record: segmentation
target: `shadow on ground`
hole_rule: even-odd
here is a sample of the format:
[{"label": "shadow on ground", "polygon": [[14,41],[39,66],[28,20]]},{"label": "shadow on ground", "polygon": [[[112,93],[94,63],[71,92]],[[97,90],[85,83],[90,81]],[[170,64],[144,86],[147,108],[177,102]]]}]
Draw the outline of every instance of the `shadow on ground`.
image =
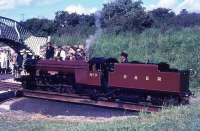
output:
[{"label": "shadow on ground", "polygon": [[62,116],[76,116],[95,117],[107,117],[105,118],[124,116],[132,116],[137,114],[134,112],[127,111],[114,109],[98,107],[85,105],[76,104],[59,102],[53,101],[44,100],[40,99],[26,98],[21,98],[11,104],[10,105],[10,110],[17,111],[22,111],[30,113],[38,113],[44,115],[57,116],[61,115]]}]

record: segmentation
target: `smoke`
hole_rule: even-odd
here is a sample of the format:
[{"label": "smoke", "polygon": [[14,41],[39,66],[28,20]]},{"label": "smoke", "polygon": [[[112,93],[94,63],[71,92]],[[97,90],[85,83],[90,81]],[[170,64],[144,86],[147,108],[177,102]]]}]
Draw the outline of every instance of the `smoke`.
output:
[{"label": "smoke", "polygon": [[93,43],[94,45],[98,37],[100,37],[102,33],[101,23],[100,18],[101,20],[101,12],[99,11],[98,10],[95,14],[95,22],[96,30],[94,35],[90,35],[88,39],[87,37],[86,44],[86,46],[85,46],[87,58],[89,58],[90,51],[91,45],[92,47]]}]

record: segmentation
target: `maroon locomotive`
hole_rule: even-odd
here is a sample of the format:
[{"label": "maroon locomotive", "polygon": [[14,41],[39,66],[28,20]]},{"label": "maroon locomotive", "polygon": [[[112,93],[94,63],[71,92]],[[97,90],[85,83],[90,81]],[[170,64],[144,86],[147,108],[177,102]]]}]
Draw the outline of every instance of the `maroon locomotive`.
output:
[{"label": "maroon locomotive", "polygon": [[23,76],[21,79],[23,87],[27,90],[40,90],[48,92],[55,92],[65,94],[77,94],[83,96],[87,96],[94,100],[120,101],[134,103],[142,104],[146,103],[159,106],[164,105],[172,105],[183,104],[188,102],[188,96],[190,95],[189,86],[189,71],[182,71],[175,69],[171,69],[168,64],[164,63],[154,64],[148,63],[141,63],[136,61],[129,63],[118,63],[117,59],[111,58],[107,59],[103,58],[92,58],[89,62],[81,61],[63,61],[47,60],[31,61],[27,62],[26,69],[29,75]]}]

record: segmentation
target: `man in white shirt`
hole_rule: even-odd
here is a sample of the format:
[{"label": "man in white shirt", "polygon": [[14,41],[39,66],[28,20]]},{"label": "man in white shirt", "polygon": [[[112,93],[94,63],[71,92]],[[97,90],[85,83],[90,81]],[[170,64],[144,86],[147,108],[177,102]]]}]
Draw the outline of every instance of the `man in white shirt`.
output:
[{"label": "man in white shirt", "polygon": [[65,51],[63,50],[61,46],[59,46],[55,54],[55,58],[58,60],[63,61],[65,61],[66,55]]},{"label": "man in white shirt", "polygon": [[6,72],[7,66],[8,65],[7,61],[8,59],[7,52],[5,49],[1,54],[0,58],[1,56],[1,66],[3,74],[7,73]]}]

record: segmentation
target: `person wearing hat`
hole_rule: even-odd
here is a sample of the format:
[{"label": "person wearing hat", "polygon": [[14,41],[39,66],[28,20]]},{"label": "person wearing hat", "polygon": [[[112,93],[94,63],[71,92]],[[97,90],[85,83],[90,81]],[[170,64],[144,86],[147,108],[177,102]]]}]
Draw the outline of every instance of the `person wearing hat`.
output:
[{"label": "person wearing hat", "polygon": [[83,57],[81,53],[81,49],[78,48],[76,51],[75,55],[75,59],[78,60],[83,60]]},{"label": "person wearing hat", "polygon": [[16,68],[17,62],[17,55],[18,54],[14,53],[13,54],[11,57],[11,65],[10,63],[12,71],[12,75],[14,75],[18,72],[16,72],[17,70],[17,66]]},{"label": "person wearing hat", "polygon": [[19,54],[17,54],[16,58],[16,62],[14,66],[15,71],[14,72],[15,78],[19,78],[22,70],[23,59],[23,55],[21,50]]},{"label": "person wearing hat", "polygon": [[6,73],[8,74],[13,72],[10,71],[12,71],[11,58],[11,50],[9,48],[7,51],[7,57],[8,57],[7,62],[7,66]]},{"label": "person wearing hat", "polygon": [[76,58],[75,57],[76,51],[72,48],[74,47],[70,47],[68,52],[69,56],[69,60],[75,60]]},{"label": "person wearing hat", "polygon": [[65,51],[63,50],[61,46],[59,46],[56,52],[55,57],[56,59],[61,61],[65,61],[66,55]]},{"label": "person wearing hat", "polygon": [[120,59],[120,63],[128,63],[128,54],[124,52],[121,52]]},{"label": "person wearing hat", "polygon": [[68,52],[70,54],[75,54],[76,52],[71,46]]},{"label": "person wearing hat", "polygon": [[51,43],[49,42],[48,41],[47,45],[45,57],[47,59],[53,59],[54,57],[54,55],[55,51],[53,50],[55,50]]}]

